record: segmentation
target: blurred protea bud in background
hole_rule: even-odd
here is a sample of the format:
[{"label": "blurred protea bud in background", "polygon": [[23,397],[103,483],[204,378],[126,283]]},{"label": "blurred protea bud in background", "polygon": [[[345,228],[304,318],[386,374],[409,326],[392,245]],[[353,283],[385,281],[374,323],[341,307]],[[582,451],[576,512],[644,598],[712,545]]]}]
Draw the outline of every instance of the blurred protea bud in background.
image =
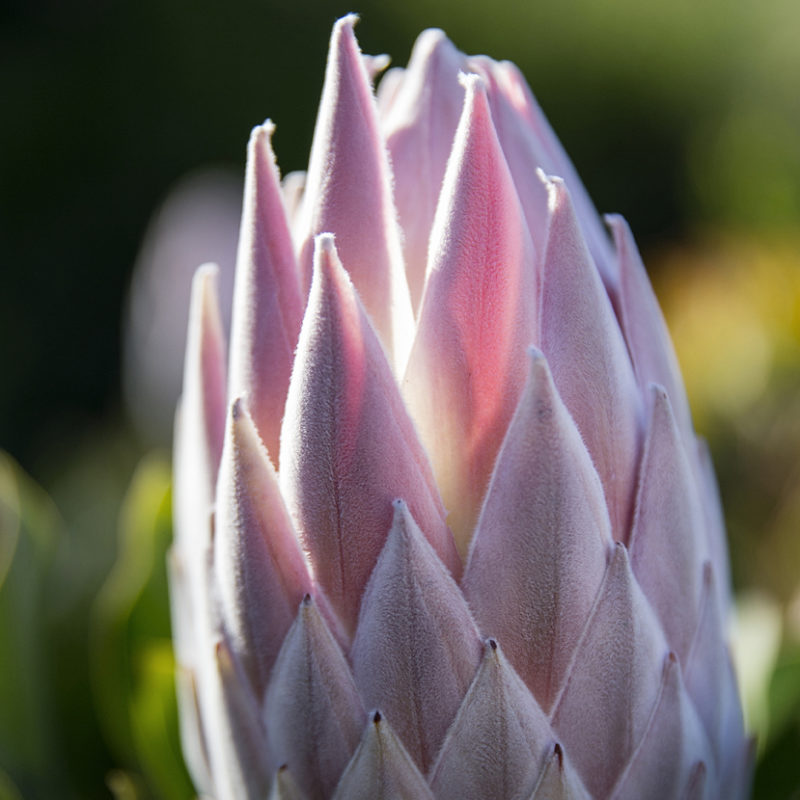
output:
[{"label": "blurred protea bud in background", "polygon": [[187,287],[199,262],[212,261],[219,266],[218,288],[224,329],[229,328],[238,224],[241,213],[241,179],[220,168],[207,168],[185,175],[171,188],[148,224],[134,268],[127,304],[126,323],[124,327],[124,354],[123,387],[126,408],[138,434],[149,445],[167,445],[171,435],[175,405],[181,389],[181,367],[185,350],[189,305]]},{"label": "blurred protea bud in background", "polygon": [[726,643],[730,590],[724,531],[709,456],[693,432],[687,401],[664,323],[629,229],[619,216],[602,222],[521,75],[511,63],[461,55],[438,30],[421,34],[406,70],[391,69],[372,90],[381,62],[360,55],[349,16],[335,23],[308,172],[280,180],[271,148],[271,122],[255,128],[250,138],[229,348],[224,340],[212,266],[195,275],[175,457],[175,540],[170,566],[184,751],[199,794],[217,798],[482,798],[735,798],[747,795],[751,759]]}]

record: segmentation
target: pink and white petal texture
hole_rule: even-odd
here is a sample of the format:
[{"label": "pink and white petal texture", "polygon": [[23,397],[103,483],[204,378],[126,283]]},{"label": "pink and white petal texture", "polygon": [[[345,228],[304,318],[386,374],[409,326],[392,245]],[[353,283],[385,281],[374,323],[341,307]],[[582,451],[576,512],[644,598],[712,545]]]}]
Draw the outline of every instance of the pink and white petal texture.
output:
[{"label": "pink and white petal texture", "polygon": [[301,334],[282,433],[280,485],[315,577],[349,634],[354,630],[363,592],[391,525],[393,499],[403,497],[447,569],[459,578],[461,566],[425,452],[419,442],[382,349],[339,259],[331,235],[319,238],[314,279]]},{"label": "pink and white petal texture", "polygon": [[[195,671],[202,691],[203,679],[206,671],[214,672],[212,660],[207,656],[221,635],[220,613],[216,601],[216,590],[213,578],[213,543],[215,522],[213,511],[208,511],[201,529],[195,530],[197,540],[184,553],[177,542],[173,545],[168,558],[169,576],[175,583],[171,585],[170,608],[172,625],[181,626],[181,632],[177,634],[175,652],[178,663]],[[199,524],[200,517],[199,512],[197,518]]]},{"label": "pink and white petal texture", "polygon": [[301,278],[307,290],[311,279],[315,236],[325,232],[334,232],[343,260],[392,363],[398,371],[405,365],[413,333],[413,316],[403,262],[400,231],[392,197],[392,179],[385,146],[379,132],[376,106],[370,83],[353,31],[357,17],[350,15],[336,22],[332,34],[324,87],[312,147],[303,202],[296,230]]},{"label": "pink and white petal texture", "polygon": [[577,773],[567,759],[560,744],[556,742],[548,759],[536,788],[526,800],[592,800]]},{"label": "pink and white petal texture", "polygon": [[708,563],[704,566],[699,621],[685,670],[687,690],[692,698],[711,742],[717,772],[723,780],[739,768],[738,760],[744,755],[739,752],[739,743],[744,741],[742,711],[730,656],[725,640],[725,627],[719,605],[719,597],[715,586],[716,578],[712,565]]},{"label": "pink and white petal texture", "polygon": [[421,33],[408,66],[379,76],[389,59],[361,54],[350,14],[334,24],[308,171],[280,176],[271,145],[272,122],[255,127],[249,142],[229,352],[210,266],[201,267],[194,279],[184,381],[175,434],[175,540],[168,562],[183,747],[198,793],[209,800],[673,800],[745,800],[755,747],[747,738],[725,631],[732,604],[724,525],[709,452],[696,437],[672,346],[633,237],[622,217],[607,217],[609,234],[526,83],[514,64],[460,53],[438,29]]},{"label": "pink and white petal texture", "polygon": [[681,800],[710,800],[710,790],[708,784],[708,768],[704,762],[698,761],[694,766],[691,772],[685,788],[684,792],[681,796]]},{"label": "pink and white petal texture", "polygon": [[603,581],[612,540],[602,486],[577,429],[555,390],[545,359],[538,351],[531,351],[530,376],[499,455],[472,544],[462,588],[483,634],[498,639],[511,663],[544,708],[548,712],[564,678]]},{"label": "pink and white petal texture", "polygon": [[311,597],[307,595],[301,604],[295,621],[285,639],[273,669],[265,697],[263,711],[273,762],[279,765],[287,765],[301,790],[312,800],[331,796],[340,776],[358,745],[365,717],[365,713],[347,661]]},{"label": "pink and white petal texture", "polygon": [[214,789],[213,779],[210,766],[210,758],[204,730],[196,677],[193,671],[177,663],[175,667],[175,676],[176,694],[179,710],[178,722],[181,747],[187,768],[194,784],[200,793],[210,795]]},{"label": "pink and white petal texture", "polygon": [[528,689],[508,662],[494,639],[488,639],[484,645],[483,659],[440,751],[430,776],[431,786],[438,800],[482,800],[490,797],[494,800],[513,800],[527,798],[536,784],[555,739],[547,718]]},{"label": "pink and white petal texture", "polygon": [[485,56],[475,56],[468,59],[468,68],[482,76],[486,84],[492,118],[499,141],[509,167],[536,253],[542,253],[546,245],[548,217],[548,188],[534,177],[538,168],[551,173],[550,165],[530,127],[513,106],[499,82],[504,76],[497,63]]},{"label": "pink and white petal texture", "polygon": [[663,659],[668,651],[659,625],[632,573],[624,545],[616,544],[598,600],[575,653],[565,685],[551,715],[552,725],[589,791],[599,797],[607,797],[645,733],[660,692]]},{"label": "pink and white petal texture", "polygon": [[702,579],[702,566],[705,560],[704,519],[691,468],[667,393],[661,386],[650,385],[650,420],[644,446],[630,546],[631,563],[636,577],[657,615],[666,635],[667,643],[685,665],[698,622]]},{"label": "pink and white petal texture", "polygon": [[429,238],[455,133],[463,107],[463,90],[457,79],[467,63],[441,30],[429,29],[420,35],[414,45],[408,66],[393,93],[391,107],[386,113],[381,126],[391,158],[395,176],[394,194],[404,238],[403,245],[408,283],[414,309],[419,310],[426,274]]},{"label": "pink and white petal texture", "polygon": [[693,432],[688,401],[674,350],[671,343],[664,319],[629,227],[624,218],[618,215],[607,215],[605,219],[613,234],[618,264],[620,320],[641,392],[647,400],[648,387],[652,382],[663,386],[668,396],[680,431],[688,441]]},{"label": "pink and white petal texture", "polygon": [[287,767],[284,765],[279,768],[274,776],[268,800],[307,800],[306,795],[301,791]]},{"label": "pink and white petal texture", "polygon": [[[491,62],[491,70],[495,77],[496,84],[507,105],[528,128],[533,145],[531,152],[535,153],[540,167],[546,174],[559,176],[564,180],[569,191],[580,227],[589,251],[609,293],[614,296],[619,279],[610,241],[592,201],[570,159],[551,127],[518,67],[509,61]],[[519,182],[532,179],[520,162]]]},{"label": "pink and white petal texture", "polygon": [[266,733],[258,713],[258,701],[229,647],[223,638],[214,645],[214,670],[207,680],[207,691],[213,699],[206,705],[210,712],[207,727],[209,753],[214,776],[214,796],[220,800],[258,800],[266,795],[270,782],[270,769]]},{"label": "pink and white petal texture", "polygon": [[274,126],[268,121],[253,129],[249,143],[242,218],[235,279],[231,336],[229,396],[245,398],[259,434],[276,466],[279,452],[279,436],[294,355],[303,315],[303,303],[292,241],[286,219],[278,172],[270,141]]},{"label": "pink and white petal texture", "polygon": [[367,74],[372,84],[377,80],[383,71],[387,69],[391,62],[391,57],[387,54],[380,54],[374,55],[366,54],[362,54],[362,60]]},{"label": "pink and white petal texture", "polygon": [[173,651],[178,664],[186,666],[194,663],[196,635],[193,597],[189,571],[183,555],[174,543],[167,553],[166,563],[169,582],[170,621],[173,632]]},{"label": "pink and white petal texture", "polygon": [[669,653],[665,660],[660,694],[648,726],[629,763],[612,794],[614,800],[636,800],[649,797],[679,800],[685,788],[690,782],[698,758],[708,767],[712,761],[708,741],[694,706],[684,688],[679,661],[675,653]]},{"label": "pink and white petal texture", "polygon": [[332,800],[412,800],[435,800],[424,777],[387,721],[378,710],[371,714],[358,748],[342,776]]},{"label": "pink and white petal texture", "polygon": [[182,395],[176,421],[175,440],[175,510],[178,547],[187,554],[201,550],[211,539],[203,534],[213,502],[218,468],[222,450],[226,410],[226,345],[215,287],[218,271],[216,265],[206,264],[198,269],[193,278]]},{"label": "pink and white petal texture", "polygon": [[[198,540],[187,553],[182,552],[177,541],[168,553],[167,564],[170,583],[170,609],[172,626],[175,631],[176,687],[179,700],[181,739],[187,762],[197,786],[212,794],[217,779],[213,763],[215,746],[220,730],[227,730],[228,724],[224,717],[227,713],[221,686],[219,642],[222,635],[218,610],[216,606],[212,564],[213,558],[212,546],[214,523],[213,512],[207,511],[203,532],[195,531]],[[221,658],[231,657],[226,642]],[[238,667],[235,671],[228,670],[225,675],[239,675]],[[224,720],[218,722],[220,713]]]},{"label": "pink and white petal texture", "polygon": [[381,125],[393,106],[403,82],[406,71],[403,67],[392,66],[384,72],[376,89],[375,95],[379,118]]},{"label": "pink and white petal texture", "polygon": [[706,520],[706,529],[709,553],[715,576],[714,584],[718,597],[718,606],[722,613],[723,624],[727,626],[729,609],[733,607],[730,565],[727,543],[727,537],[719,489],[708,445],[704,439],[698,437],[694,440],[697,455],[698,485],[701,496],[704,515]]},{"label": "pink and white petal texture", "polygon": [[207,794],[213,792],[213,779],[211,775],[209,757],[198,689],[197,665],[203,662],[198,657],[198,633],[189,576],[186,566],[175,545],[167,552],[167,570],[169,581],[170,614],[175,660],[175,682],[178,701],[178,716],[180,739],[185,762],[196,788]]},{"label": "pink and white petal texture", "polygon": [[602,481],[611,518],[613,536],[618,541],[627,541],[632,512],[642,423],[641,404],[629,356],[612,307],[582,236],[566,186],[559,178],[544,179],[550,194],[550,217],[546,250],[544,254],[540,312],[540,346],[548,361],[558,391],[576,423]]},{"label": "pink and white petal texture", "polygon": [[482,79],[467,75],[465,102],[431,237],[429,270],[417,332],[404,382],[404,394],[432,460],[460,553],[464,558],[497,455],[525,382],[525,351],[536,335],[535,298],[537,288],[533,248],[512,180],[493,127]]},{"label": "pink and white petal texture", "polygon": [[[171,586],[171,611],[176,630],[176,655],[182,668],[192,670],[201,714],[200,725],[208,732],[205,710],[207,690],[218,683],[216,660],[211,655],[218,636],[217,615],[213,601],[214,591],[211,572],[214,494],[224,435],[226,366],[226,347],[215,287],[217,268],[213,265],[203,265],[197,271],[193,279],[182,396],[176,417],[175,444],[174,516],[176,533],[170,559],[173,580]],[[181,723],[186,727],[191,723],[186,720]],[[190,707],[186,713],[194,714]]]},{"label": "pink and white petal texture", "polygon": [[257,692],[263,693],[274,661],[282,642],[294,619],[298,605],[311,586],[302,554],[278,486],[277,476],[257,432],[253,421],[240,399],[231,406],[217,489],[214,567],[221,612],[230,643]]},{"label": "pink and white petal texture", "polygon": [[301,207],[305,190],[307,175],[306,171],[302,170],[298,170],[287,173],[281,180],[281,192],[287,223],[290,230],[294,229],[299,211]]},{"label": "pink and white petal texture", "polygon": [[460,590],[424,536],[403,499],[394,502],[394,516],[386,542],[364,593],[358,624],[350,655],[356,682],[366,705],[381,709],[415,761],[424,772],[430,766],[473,678],[481,657],[481,644],[477,629]]}]

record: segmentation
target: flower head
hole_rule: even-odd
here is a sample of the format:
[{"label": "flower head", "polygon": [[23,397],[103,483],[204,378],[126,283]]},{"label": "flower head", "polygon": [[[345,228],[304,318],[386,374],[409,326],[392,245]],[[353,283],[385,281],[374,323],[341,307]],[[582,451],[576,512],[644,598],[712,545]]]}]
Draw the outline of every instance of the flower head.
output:
[{"label": "flower head", "polygon": [[459,54],[439,30],[421,34],[406,70],[391,70],[372,93],[373,61],[360,55],[349,16],[335,23],[308,173],[280,181],[271,147],[271,122],[255,128],[250,141],[228,365],[210,268],[195,277],[184,387],[176,435],[176,536],[171,573],[185,753],[200,791],[221,798],[272,797],[363,798],[736,797],[745,794],[750,759],[724,635],[730,600],[724,533],[709,460],[692,429],[688,405],[666,329],[630,231],[621,217],[606,218],[611,238],[518,70],[509,63]]}]

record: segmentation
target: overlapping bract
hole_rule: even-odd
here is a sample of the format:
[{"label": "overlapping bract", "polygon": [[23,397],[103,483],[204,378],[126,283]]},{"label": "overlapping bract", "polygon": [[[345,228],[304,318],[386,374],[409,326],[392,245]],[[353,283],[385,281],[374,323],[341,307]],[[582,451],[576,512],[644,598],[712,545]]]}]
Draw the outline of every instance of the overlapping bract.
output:
[{"label": "overlapping bract", "polygon": [[724,635],[729,596],[725,543],[710,464],[695,436],[667,331],[625,221],[609,217],[609,238],[565,154],[514,65],[460,55],[439,30],[422,33],[407,70],[389,70],[373,97],[371,62],[360,55],[349,16],[335,24],[308,175],[281,183],[270,144],[271,122],[256,128],[250,141],[228,374],[211,268],[203,267],[195,278],[183,397],[177,418],[175,492],[176,539],[170,563],[184,750],[199,792],[218,798],[499,798],[734,798],[746,795],[749,755]]}]

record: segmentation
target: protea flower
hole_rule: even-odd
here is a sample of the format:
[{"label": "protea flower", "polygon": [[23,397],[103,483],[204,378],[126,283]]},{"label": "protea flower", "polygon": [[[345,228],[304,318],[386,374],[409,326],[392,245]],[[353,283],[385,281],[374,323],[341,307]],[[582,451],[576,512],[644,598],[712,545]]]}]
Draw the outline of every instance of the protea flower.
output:
[{"label": "protea flower", "polygon": [[351,15],[335,24],[308,172],[279,181],[268,122],[254,129],[249,146],[228,366],[211,270],[203,266],[195,279],[176,451],[176,533],[171,577],[185,753],[200,794],[221,798],[515,798],[732,798],[746,794],[750,757],[724,635],[731,597],[723,527],[708,455],[693,433],[688,405],[666,330],[628,226],[619,216],[606,218],[609,235],[518,70],[512,64],[459,54],[439,30],[421,34],[407,69],[387,72],[375,99],[371,83],[380,64],[359,54]]}]

